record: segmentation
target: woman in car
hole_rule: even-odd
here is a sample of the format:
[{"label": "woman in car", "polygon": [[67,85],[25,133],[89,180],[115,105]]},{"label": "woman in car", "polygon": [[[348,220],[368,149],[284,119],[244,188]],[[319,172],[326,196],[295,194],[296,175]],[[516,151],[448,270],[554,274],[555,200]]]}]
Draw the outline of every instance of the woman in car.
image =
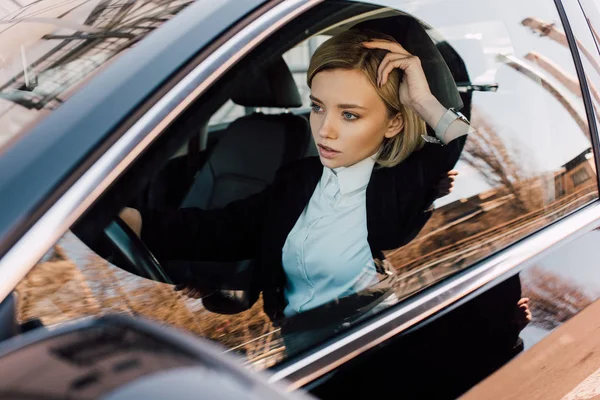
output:
[{"label": "woman in car", "polygon": [[[311,60],[307,76],[312,102],[310,126],[320,156],[302,160],[284,167],[278,172],[273,184],[263,191],[246,199],[235,202],[220,210],[183,209],[171,212],[124,210],[122,218],[141,234],[142,239],[159,260],[187,259],[192,260],[229,261],[255,259],[260,267],[253,277],[254,299],[262,291],[265,311],[276,324],[281,324],[288,350],[338,329],[341,324],[361,317],[393,292],[389,272],[383,266],[383,251],[400,247],[410,241],[427,221],[430,206],[438,195],[440,178],[452,169],[462,149],[470,125],[453,110],[445,108],[431,92],[419,58],[408,52],[390,36],[370,30],[351,29],[328,40],[317,49]],[[200,284],[183,285],[186,296],[201,297],[206,293]],[[436,137],[428,136],[427,125],[433,128]],[[414,157],[420,152],[426,152],[426,157]],[[389,284],[377,286],[383,280]]]}]

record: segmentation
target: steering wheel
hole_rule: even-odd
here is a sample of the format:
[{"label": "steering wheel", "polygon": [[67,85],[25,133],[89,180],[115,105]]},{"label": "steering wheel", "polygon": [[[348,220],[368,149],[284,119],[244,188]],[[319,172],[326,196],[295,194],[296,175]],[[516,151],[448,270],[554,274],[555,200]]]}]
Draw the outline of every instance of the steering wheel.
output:
[{"label": "steering wheel", "polygon": [[118,267],[141,277],[164,283],[174,284],[157,259],[130,227],[119,217],[116,217],[104,230],[105,234],[122,259],[118,263]]}]

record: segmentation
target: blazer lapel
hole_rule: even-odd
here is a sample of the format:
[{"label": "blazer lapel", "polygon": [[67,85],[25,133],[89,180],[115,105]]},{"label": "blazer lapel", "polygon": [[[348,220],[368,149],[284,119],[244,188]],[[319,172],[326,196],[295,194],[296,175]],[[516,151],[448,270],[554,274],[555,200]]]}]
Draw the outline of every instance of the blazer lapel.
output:
[{"label": "blazer lapel", "polygon": [[268,248],[264,254],[269,254],[269,263],[281,264],[281,253],[288,235],[308,203],[321,177],[323,167],[318,158],[302,160],[299,165],[295,165],[281,176],[281,180],[274,185],[274,191],[271,205],[268,210],[263,241]]},{"label": "blazer lapel", "polygon": [[[274,289],[274,293],[265,291],[265,308],[274,313],[284,310],[280,305],[283,301],[283,288],[285,284],[285,276],[282,265],[282,251],[287,237],[308,203],[320,179],[323,167],[319,158],[304,160],[291,171],[287,171],[283,176],[284,181],[278,183],[274,192],[271,206],[268,211],[268,215],[263,238],[262,264],[263,272],[261,280],[261,287]],[[272,318],[276,318],[276,314],[272,314]]]},{"label": "blazer lapel", "polygon": [[399,196],[397,192],[401,186],[397,184],[395,173],[397,168],[376,168],[373,171],[366,192],[366,209],[367,219],[368,241],[373,257],[383,259],[383,254],[382,250],[392,249],[397,239],[398,234],[399,214],[404,207],[405,196]]},{"label": "blazer lapel", "polygon": [[291,231],[310,200],[322,175],[323,167],[318,157],[307,162],[286,184],[286,190],[284,191],[281,205],[279,219],[276,223],[278,226],[277,238],[282,249],[289,232]]}]

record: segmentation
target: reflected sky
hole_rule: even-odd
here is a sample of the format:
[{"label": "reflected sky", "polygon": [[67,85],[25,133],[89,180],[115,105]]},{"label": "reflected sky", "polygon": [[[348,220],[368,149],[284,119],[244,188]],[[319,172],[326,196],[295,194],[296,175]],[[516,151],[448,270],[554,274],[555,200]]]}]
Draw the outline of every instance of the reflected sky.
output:
[{"label": "reflected sky", "polygon": [[[568,49],[546,37],[541,37],[520,23],[524,18],[533,17],[560,25],[559,19],[553,3],[541,0],[514,1],[514,7],[505,2],[483,2],[479,0],[434,1],[396,1],[377,2],[412,13],[437,29],[459,53],[465,61],[473,82],[481,83],[499,83],[498,92],[474,92],[473,105],[489,118],[507,145],[519,152],[520,163],[533,175],[549,171],[555,171],[589,147],[590,143],[563,106],[536,82],[498,61],[497,54],[512,55],[532,66],[537,66],[523,58],[528,52],[535,51],[547,57],[569,74],[576,75],[571,55]],[[477,176],[477,172],[460,163],[458,167],[462,173],[457,179],[454,193],[435,204],[439,206],[479,193],[489,187],[485,181]],[[585,117],[582,101],[574,95],[563,89],[581,116]],[[542,71],[549,81],[563,88],[555,79]]]}]

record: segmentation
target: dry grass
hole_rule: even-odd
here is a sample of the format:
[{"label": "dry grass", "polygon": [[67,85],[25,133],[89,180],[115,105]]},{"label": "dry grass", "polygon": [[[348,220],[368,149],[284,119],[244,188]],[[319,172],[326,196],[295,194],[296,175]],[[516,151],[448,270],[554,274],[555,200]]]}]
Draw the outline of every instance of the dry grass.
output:
[{"label": "dry grass", "polygon": [[[20,322],[39,317],[46,325],[56,324],[78,318],[116,312],[138,315],[173,326],[220,343],[227,348],[237,348],[236,352],[251,360],[264,353],[273,350],[272,345],[279,349],[280,338],[278,333],[262,310],[262,302],[261,298],[250,310],[234,315],[221,315],[208,312],[201,306],[201,301],[184,298],[169,285],[159,283],[134,276],[118,269],[91,252],[85,265],[77,265],[67,257],[62,248],[57,245],[50,260],[37,264],[17,287],[18,299],[18,318]],[[252,341],[259,336],[265,336],[263,340]]]}]

